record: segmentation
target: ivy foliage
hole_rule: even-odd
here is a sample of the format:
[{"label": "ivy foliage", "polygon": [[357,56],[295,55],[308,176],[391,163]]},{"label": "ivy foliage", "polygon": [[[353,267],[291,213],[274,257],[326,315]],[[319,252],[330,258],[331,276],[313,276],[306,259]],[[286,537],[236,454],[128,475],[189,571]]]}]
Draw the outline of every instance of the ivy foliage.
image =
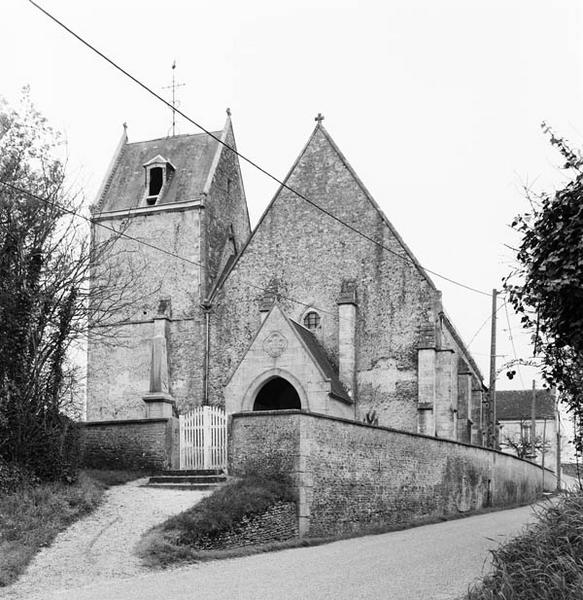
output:
[{"label": "ivy foliage", "polygon": [[564,160],[562,167],[569,175],[568,182],[560,189],[552,193],[543,193],[537,196],[527,192],[532,211],[515,218],[511,226],[523,236],[516,255],[517,266],[504,281],[509,300],[520,317],[524,327],[532,331],[535,353],[541,359],[544,378],[549,385],[556,388],[572,414],[576,423],[575,445],[580,454],[583,450],[583,156],[571,148],[563,138],[557,137],[547,125],[543,123],[543,131],[550,136],[550,142],[560,153]]},{"label": "ivy foliage", "polygon": [[74,478],[78,456],[77,445],[78,434],[69,415],[73,396],[73,371],[67,363],[67,355],[80,320],[81,299],[87,262],[83,257],[83,246],[78,243],[79,235],[72,222],[63,218],[63,209],[72,206],[74,200],[65,188],[64,164],[57,157],[60,143],[58,135],[34,107],[25,88],[19,105],[15,107],[0,102],[0,458],[9,464],[18,465],[42,479]]}]

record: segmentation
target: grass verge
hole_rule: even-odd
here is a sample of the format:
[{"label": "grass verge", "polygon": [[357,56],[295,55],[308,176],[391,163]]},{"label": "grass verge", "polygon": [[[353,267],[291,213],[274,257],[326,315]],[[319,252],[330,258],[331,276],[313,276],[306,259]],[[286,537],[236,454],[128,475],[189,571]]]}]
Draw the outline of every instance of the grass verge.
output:
[{"label": "grass verge", "polygon": [[200,550],[198,546],[202,541],[228,531],[244,517],[260,514],[278,502],[293,500],[289,487],[286,483],[272,479],[257,477],[246,477],[220,487],[211,495],[206,497],[193,507],[167,520],[163,523],[151,529],[144,537],[137,550],[147,565],[155,567],[164,567],[180,563],[240,554],[223,551]]},{"label": "grass verge", "polygon": [[493,551],[493,572],[470,589],[465,600],[571,600],[583,598],[583,493],[577,492],[564,497],[556,503],[541,510],[535,523],[528,527],[526,531]]},{"label": "grass verge", "polygon": [[58,533],[66,528],[73,522],[94,510],[101,500],[104,492],[107,488],[141,477],[142,473],[118,471],[87,471],[81,473],[77,482],[73,484],[56,482],[33,485],[23,485],[18,489],[10,493],[0,495],[0,588],[14,583],[37,552],[42,548],[50,545]]}]

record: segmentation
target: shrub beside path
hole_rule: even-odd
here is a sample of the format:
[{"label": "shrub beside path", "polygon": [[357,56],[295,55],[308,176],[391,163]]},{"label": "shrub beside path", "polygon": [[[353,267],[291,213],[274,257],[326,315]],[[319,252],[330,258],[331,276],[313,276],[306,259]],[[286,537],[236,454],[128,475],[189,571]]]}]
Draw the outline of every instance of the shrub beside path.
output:
[{"label": "shrub beside path", "polygon": [[90,515],[79,521],[57,536],[53,544],[39,553],[18,582],[12,586],[0,591],[0,597],[15,600],[42,598],[50,591],[70,589],[131,577],[148,572],[134,552],[135,546],[145,531],[173,515],[183,511],[197,503],[210,492],[142,487],[148,479],[140,479],[129,483],[109,489],[100,507]]}]

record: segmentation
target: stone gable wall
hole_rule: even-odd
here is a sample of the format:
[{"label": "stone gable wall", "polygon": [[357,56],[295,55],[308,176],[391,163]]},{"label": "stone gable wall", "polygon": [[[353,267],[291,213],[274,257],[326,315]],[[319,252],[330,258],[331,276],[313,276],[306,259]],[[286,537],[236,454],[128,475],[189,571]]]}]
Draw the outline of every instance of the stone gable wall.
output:
[{"label": "stone gable wall", "polygon": [[[532,502],[539,497],[543,489],[543,469],[529,462],[498,452],[446,440],[350,422],[342,419],[293,411],[267,413],[241,413],[231,418],[230,474],[235,475],[245,472],[248,465],[268,462],[290,469],[296,483],[300,531],[302,535],[321,536],[360,531],[379,525],[401,525],[427,518],[470,512],[488,506],[510,506]],[[545,470],[545,489],[554,490],[557,480],[551,472]]]},{"label": "stone gable wall", "polygon": [[[417,431],[417,344],[420,327],[432,326],[438,316],[434,312],[435,291],[412,263],[382,249],[346,228],[292,193],[283,189],[257,228],[249,244],[228,278],[217,298],[213,311],[210,374],[209,381],[213,403],[224,404],[222,389],[247,349],[260,324],[259,304],[264,292],[260,288],[278,287],[280,305],[287,316],[300,322],[309,306],[317,307],[321,317],[321,328],[314,333],[334,364],[338,364],[338,299],[343,281],[353,279],[356,283],[358,306],[356,345],[357,393],[361,414],[370,409],[376,409],[381,424],[413,431]],[[322,133],[317,132],[287,183],[348,223],[352,223],[397,254],[404,255],[405,251],[396,236],[391,232]]]},{"label": "stone gable wall", "polygon": [[[271,378],[277,376],[287,379],[295,388],[300,398],[301,408],[315,412],[350,418],[354,416],[354,405],[329,396],[332,388],[330,382],[313,361],[296,333],[293,324],[289,324],[277,306],[268,315],[262,327],[247,353],[224,390],[226,412],[231,413],[252,410],[256,392]],[[265,343],[274,332],[286,343],[281,354],[271,355],[265,350]]]}]

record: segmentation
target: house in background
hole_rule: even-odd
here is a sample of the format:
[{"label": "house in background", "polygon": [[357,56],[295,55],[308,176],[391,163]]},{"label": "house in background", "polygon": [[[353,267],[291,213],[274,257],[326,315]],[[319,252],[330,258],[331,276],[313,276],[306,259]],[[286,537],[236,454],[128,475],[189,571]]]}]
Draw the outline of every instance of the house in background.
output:
[{"label": "house in background", "polygon": [[[557,462],[560,458],[561,429],[556,395],[549,389],[536,389],[534,403],[534,431],[533,427],[533,390],[497,391],[496,396],[496,414],[499,425],[499,443],[502,451],[532,460],[557,473]],[[535,456],[532,455],[532,441],[534,437],[535,443]]]}]

